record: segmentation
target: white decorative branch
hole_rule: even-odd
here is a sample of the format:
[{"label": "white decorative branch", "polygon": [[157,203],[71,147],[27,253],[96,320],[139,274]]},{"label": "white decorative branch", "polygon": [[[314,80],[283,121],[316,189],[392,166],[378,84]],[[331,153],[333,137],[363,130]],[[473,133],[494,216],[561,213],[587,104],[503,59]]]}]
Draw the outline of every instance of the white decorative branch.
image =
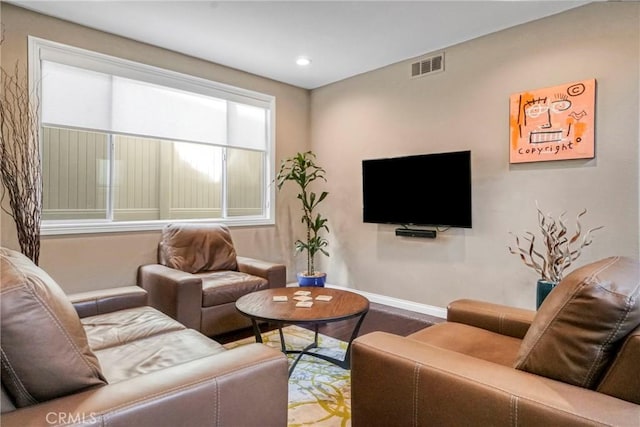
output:
[{"label": "white decorative branch", "polygon": [[586,208],[576,216],[576,229],[574,234],[568,239],[568,230],[564,216],[566,212],[561,213],[556,219],[550,214],[544,214],[536,203],[538,222],[544,248],[544,254],[536,249],[536,239],[534,234],[526,231],[524,236],[519,236],[511,233],[515,239],[515,245],[508,247],[510,253],[518,255],[525,265],[533,269],[540,274],[541,279],[556,283],[562,280],[564,272],[581,254],[582,249],[592,243],[591,233],[605,226],[590,228],[580,240],[582,230],[580,218],[587,213]]}]

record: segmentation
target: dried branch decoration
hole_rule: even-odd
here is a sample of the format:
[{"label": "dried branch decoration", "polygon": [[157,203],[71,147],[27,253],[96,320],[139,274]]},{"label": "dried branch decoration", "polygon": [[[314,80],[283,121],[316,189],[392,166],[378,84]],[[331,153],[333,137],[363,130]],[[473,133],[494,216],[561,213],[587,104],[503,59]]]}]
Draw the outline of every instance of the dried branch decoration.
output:
[{"label": "dried branch decoration", "polygon": [[11,211],[2,206],[2,210],[12,217],[16,225],[18,239],[22,253],[38,264],[40,248],[40,230],[42,207],[42,186],[41,163],[39,144],[38,99],[30,95],[26,78],[21,79],[18,64],[11,75],[0,66],[2,93],[0,99],[0,172],[3,186],[0,204],[8,192]]},{"label": "dried branch decoration", "polygon": [[582,230],[580,219],[587,212],[586,208],[576,216],[576,231],[569,239],[566,223],[564,216],[566,212],[561,213],[558,218],[554,218],[549,214],[545,215],[536,204],[538,215],[538,222],[542,237],[545,253],[542,253],[535,248],[536,236],[530,232],[525,232],[524,236],[518,236],[510,232],[515,238],[515,247],[508,246],[510,253],[518,255],[525,264],[538,272],[543,280],[557,283],[562,280],[564,271],[581,255],[581,250],[592,243],[591,233],[604,227],[600,226],[588,230],[580,240]]}]

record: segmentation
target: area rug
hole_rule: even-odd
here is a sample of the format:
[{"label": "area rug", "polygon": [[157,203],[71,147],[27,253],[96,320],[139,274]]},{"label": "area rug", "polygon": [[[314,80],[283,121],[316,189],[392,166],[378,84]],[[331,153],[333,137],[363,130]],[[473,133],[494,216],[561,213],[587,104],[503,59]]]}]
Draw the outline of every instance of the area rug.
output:
[{"label": "area rug", "polygon": [[[295,368],[289,380],[288,427],[315,426],[323,427],[344,426],[351,426],[351,413],[350,398],[351,394],[350,371],[341,368],[331,363],[315,357],[304,355]],[[288,326],[283,329],[287,349],[298,350],[313,342],[314,332],[297,326]],[[343,359],[348,343],[319,334],[317,349],[313,350],[336,358]],[[279,333],[277,329],[262,334],[263,341],[266,345],[281,350]],[[241,340],[226,344],[225,348],[232,348],[256,341],[254,337]],[[290,366],[297,355],[288,355]]]}]

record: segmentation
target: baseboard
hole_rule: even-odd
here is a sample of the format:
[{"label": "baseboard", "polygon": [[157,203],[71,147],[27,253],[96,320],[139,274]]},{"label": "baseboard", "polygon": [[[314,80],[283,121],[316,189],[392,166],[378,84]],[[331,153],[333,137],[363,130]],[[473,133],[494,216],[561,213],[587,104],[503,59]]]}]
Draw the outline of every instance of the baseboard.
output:
[{"label": "baseboard", "polygon": [[358,290],[344,287],[327,284],[326,287],[345,290],[357,293],[369,299],[369,301],[402,309],[416,312],[446,319],[447,312],[446,308],[428,305],[391,297]]}]

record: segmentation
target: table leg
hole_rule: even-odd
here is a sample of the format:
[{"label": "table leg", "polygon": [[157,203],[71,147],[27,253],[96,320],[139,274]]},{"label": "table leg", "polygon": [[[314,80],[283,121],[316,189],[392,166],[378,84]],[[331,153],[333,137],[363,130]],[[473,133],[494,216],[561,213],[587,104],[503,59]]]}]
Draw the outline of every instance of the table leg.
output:
[{"label": "table leg", "polygon": [[361,315],[353,331],[350,339],[348,343],[346,352],[345,357],[343,362],[346,367],[343,369],[350,369],[351,347],[353,341],[358,335],[361,326],[367,313],[367,311]]},{"label": "table leg", "polygon": [[286,345],[282,328],[283,325],[279,323],[278,328],[280,337],[281,347],[281,351],[286,354],[287,350],[286,349]]},{"label": "table leg", "polygon": [[285,350],[284,352],[287,354],[298,354],[290,367],[288,373],[289,378],[293,371],[303,355],[307,354],[315,357],[322,356],[308,351],[309,350],[317,347],[317,341],[308,345],[302,350]]},{"label": "table leg", "polygon": [[256,342],[259,343],[263,343],[263,342],[260,329],[258,323],[255,319],[251,319],[253,329]]},{"label": "table leg", "polygon": [[[287,354],[297,354],[296,358],[289,369],[289,377],[302,356],[306,354],[332,363],[344,369],[350,369],[351,349],[351,345],[353,341],[358,335],[361,326],[367,313],[365,311],[358,319],[348,343],[344,359],[341,360],[330,356],[319,353],[308,351],[318,347],[318,324],[314,324],[314,342],[310,344],[302,350],[285,350],[283,346],[283,351]],[[281,330],[281,342],[285,342]]]}]

